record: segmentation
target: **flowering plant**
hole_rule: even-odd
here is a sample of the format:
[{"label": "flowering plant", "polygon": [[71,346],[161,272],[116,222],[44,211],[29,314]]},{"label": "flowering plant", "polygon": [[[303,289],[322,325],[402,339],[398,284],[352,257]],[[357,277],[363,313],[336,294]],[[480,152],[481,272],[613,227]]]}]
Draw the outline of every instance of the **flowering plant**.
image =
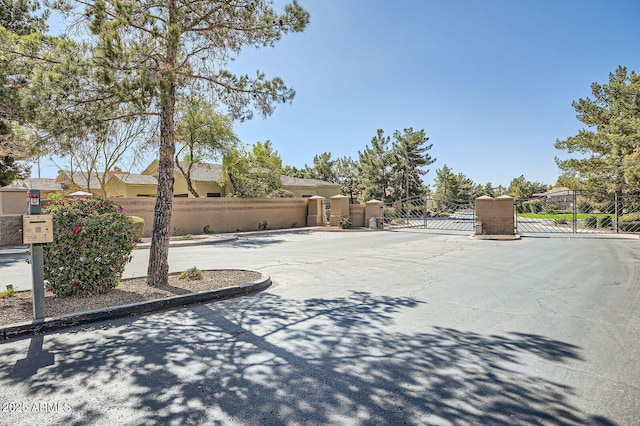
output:
[{"label": "flowering plant", "polygon": [[99,198],[78,198],[69,199],[61,198],[54,199],[42,208],[42,214],[53,214],[54,242],[44,245],[44,277],[47,282],[47,289],[60,296],[66,296],[106,292],[117,286],[125,266],[131,259],[131,252],[134,246],[133,226],[122,207],[108,200]]}]

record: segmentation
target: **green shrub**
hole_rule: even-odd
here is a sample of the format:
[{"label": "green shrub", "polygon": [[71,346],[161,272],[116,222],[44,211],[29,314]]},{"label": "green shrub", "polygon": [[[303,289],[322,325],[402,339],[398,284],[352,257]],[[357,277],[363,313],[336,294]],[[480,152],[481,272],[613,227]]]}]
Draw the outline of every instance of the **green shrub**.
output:
[{"label": "green shrub", "polygon": [[640,213],[629,213],[623,215],[619,217],[618,230],[622,232],[640,232]]},{"label": "green shrub", "polygon": [[584,224],[586,228],[596,228],[598,222],[598,218],[595,216],[586,216],[584,220]]},{"label": "green shrub", "polygon": [[42,213],[53,215],[54,238],[52,243],[44,245],[44,276],[49,290],[60,296],[66,296],[99,293],[104,293],[117,286],[125,266],[131,259],[131,252],[134,246],[134,232],[132,222],[126,215],[122,207],[108,200],[97,198],[78,198],[70,199],[58,198],[43,207]]},{"label": "green shrub", "polygon": [[211,225],[205,225],[203,228],[203,234],[212,234],[213,232],[210,226]]},{"label": "green shrub", "polygon": [[607,215],[608,216],[602,216],[598,218],[598,221],[597,226],[600,228],[610,228],[612,225],[612,217]]},{"label": "green shrub", "polygon": [[542,207],[542,203],[540,202],[530,202],[532,203],[528,203],[528,206],[530,213],[535,214],[537,214],[543,210]]},{"label": "green shrub", "polygon": [[352,222],[350,218],[348,217],[341,217],[338,224],[341,229],[351,229],[352,227]]},{"label": "green shrub", "polygon": [[143,234],[145,224],[145,220],[143,218],[135,216],[129,216],[129,219],[132,223],[134,235],[134,241],[138,242],[141,241]]},{"label": "green shrub", "polygon": [[203,278],[203,274],[201,270],[194,266],[194,267],[188,269],[179,274],[179,280],[183,280],[188,282],[194,280],[202,280]]},{"label": "green shrub", "polygon": [[593,206],[588,202],[583,201],[578,203],[578,212],[581,213],[591,213],[593,210]]},{"label": "green shrub", "polygon": [[258,224],[258,230],[267,230],[268,228],[268,222],[265,220],[264,220]]},{"label": "green shrub", "polygon": [[281,188],[274,191],[273,191],[267,195],[267,198],[294,198],[294,194],[291,191],[284,189]]},{"label": "green shrub", "polygon": [[556,214],[558,211],[558,206],[554,205],[550,204],[552,205],[547,205],[545,212],[548,214]]},{"label": "green shrub", "polygon": [[568,224],[568,220],[564,218],[556,218],[558,219],[554,219],[554,225],[561,225]]}]

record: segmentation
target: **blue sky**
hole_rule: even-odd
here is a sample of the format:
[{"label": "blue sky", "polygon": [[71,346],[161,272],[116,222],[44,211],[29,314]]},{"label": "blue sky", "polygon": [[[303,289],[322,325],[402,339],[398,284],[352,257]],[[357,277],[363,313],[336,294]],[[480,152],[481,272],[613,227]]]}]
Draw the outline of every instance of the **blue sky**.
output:
[{"label": "blue sky", "polygon": [[[436,160],[424,182],[432,183],[436,170],[446,165],[480,183],[507,184],[522,173],[527,179],[553,184],[559,174],[553,158],[562,154],[553,147],[555,141],[575,134],[582,127],[571,105],[573,100],[589,96],[592,82],[604,83],[619,64],[640,72],[640,1],[636,0],[336,0],[298,0],[311,14],[311,23],[303,33],[286,35],[273,49],[245,50],[231,66],[235,72],[253,74],[259,69],[269,76],[280,76],[297,91],[293,103],[279,106],[269,119],[258,117],[235,126],[240,139],[249,144],[270,139],[286,165],[301,167],[312,164],[314,155],[329,151],[333,158],[345,156],[357,157],[380,128],[387,134],[410,127],[425,130],[433,146],[430,152]],[[50,173],[43,158],[43,176]]]}]

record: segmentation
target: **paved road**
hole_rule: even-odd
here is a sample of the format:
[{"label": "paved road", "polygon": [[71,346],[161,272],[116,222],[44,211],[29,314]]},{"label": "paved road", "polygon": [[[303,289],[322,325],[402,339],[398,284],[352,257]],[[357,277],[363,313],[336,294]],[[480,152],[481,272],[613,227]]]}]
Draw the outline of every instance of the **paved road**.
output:
[{"label": "paved road", "polygon": [[[383,232],[284,234],[249,238],[221,245],[170,249],[170,267],[175,270],[195,265],[206,269],[232,267],[256,269],[271,275],[275,285],[261,294],[76,328],[68,331],[0,344],[0,424],[359,424],[501,424],[604,424],[636,425],[640,423],[640,369],[636,366],[640,345],[640,241],[614,238],[526,238],[520,241],[479,241],[460,235],[408,232]],[[145,253],[137,250],[128,274],[146,270]]]}]

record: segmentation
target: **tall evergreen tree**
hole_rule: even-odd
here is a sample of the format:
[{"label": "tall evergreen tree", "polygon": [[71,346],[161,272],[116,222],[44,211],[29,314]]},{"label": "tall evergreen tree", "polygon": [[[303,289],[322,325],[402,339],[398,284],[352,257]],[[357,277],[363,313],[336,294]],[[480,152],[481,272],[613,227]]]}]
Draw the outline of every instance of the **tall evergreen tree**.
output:
[{"label": "tall evergreen tree", "polygon": [[[309,22],[309,14],[295,2],[286,6],[283,13],[277,13],[267,0],[249,0],[225,1],[195,0],[188,2],[173,0],[100,0],[93,2],[61,0],[55,3],[63,10],[75,10],[79,16],[88,19],[89,27],[95,38],[94,63],[102,84],[106,86],[112,103],[138,109],[139,114],[154,114],[158,117],[160,130],[159,151],[158,188],[148,271],[148,284],[160,285],[168,280],[168,252],[172,209],[175,136],[176,96],[196,81],[204,82],[203,90],[215,94],[217,102],[226,106],[235,120],[252,118],[255,109],[265,116],[271,114],[276,103],[292,101],[295,92],[287,87],[281,78],[268,79],[259,71],[253,79],[247,75],[237,76],[227,69],[227,64],[245,47],[273,46],[285,33],[302,31]],[[98,99],[89,92],[85,104]]]},{"label": "tall evergreen tree", "polygon": [[578,158],[556,159],[558,166],[564,173],[564,177],[561,181],[584,188],[611,192],[615,190],[636,189],[640,182],[640,75],[633,71],[629,74],[626,67],[620,66],[609,77],[609,82],[605,84],[592,83],[592,98],[579,99],[572,104],[577,113],[577,118],[588,127],[579,131],[577,135],[556,142],[555,147],[569,153],[579,153]]},{"label": "tall evergreen tree", "polygon": [[528,198],[535,194],[543,193],[547,191],[548,187],[546,184],[540,182],[534,181],[535,182],[529,181],[522,175],[512,180],[509,186],[506,191],[507,194],[515,198],[516,200]]},{"label": "tall evergreen tree", "polygon": [[393,140],[392,159],[393,157],[392,169],[395,185],[394,198],[397,199],[410,197],[423,194],[425,190],[422,177],[429,172],[423,168],[435,162],[435,161],[428,152],[432,148],[432,144],[426,145],[429,139],[424,130],[414,131],[413,128],[406,128],[403,133],[395,131],[393,135]]},{"label": "tall evergreen tree", "polygon": [[26,144],[26,139],[22,137],[25,133],[20,127],[24,121],[21,111],[19,94],[20,90],[28,84],[31,66],[30,61],[16,54],[15,48],[19,40],[35,33],[41,33],[47,30],[46,20],[49,14],[47,10],[38,14],[41,2],[29,0],[0,0],[0,65],[0,170],[8,172],[0,177],[0,181],[9,183],[17,177],[28,175],[30,167],[16,160],[29,158],[34,150]]},{"label": "tall evergreen tree", "polygon": [[474,198],[476,187],[472,179],[469,178],[462,173],[455,174],[452,169],[445,164],[441,169],[436,170],[435,190],[434,197],[439,200],[469,200]]},{"label": "tall evergreen tree", "polygon": [[336,183],[340,183],[342,194],[350,197],[350,202],[355,202],[355,201],[359,194],[359,183],[358,166],[354,160],[350,157],[346,157],[337,158],[335,170],[336,178]]},{"label": "tall evergreen tree", "polygon": [[378,129],[376,135],[371,140],[371,146],[367,145],[363,152],[358,151],[359,157],[358,165],[362,191],[362,196],[363,201],[375,199],[382,201],[387,201],[388,191],[391,177],[393,157],[390,148],[390,136],[385,137],[383,129]]},{"label": "tall evergreen tree", "polygon": [[309,166],[305,164],[305,177],[311,179],[316,179],[331,182],[336,182],[336,172],[335,167],[338,160],[331,160],[331,152],[325,152],[314,156],[313,161],[313,166]]}]

